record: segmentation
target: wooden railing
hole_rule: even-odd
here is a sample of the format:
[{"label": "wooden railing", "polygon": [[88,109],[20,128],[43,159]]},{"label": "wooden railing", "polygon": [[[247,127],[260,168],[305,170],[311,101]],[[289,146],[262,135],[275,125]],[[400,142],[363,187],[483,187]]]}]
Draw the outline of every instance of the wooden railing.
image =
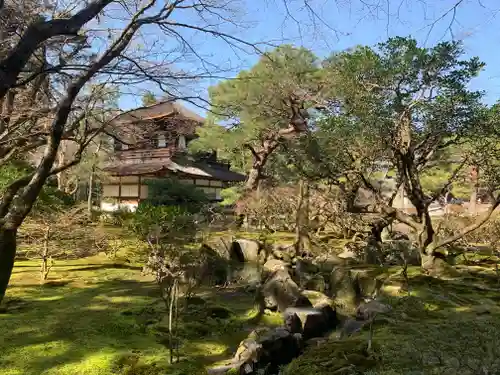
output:
[{"label": "wooden railing", "polygon": [[168,148],[160,148],[162,149],[139,150],[129,150],[119,151],[115,152],[115,156],[117,160],[122,161],[125,163],[135,160],[145,161],[146,160],[162,159],[166,159],[170,158],[172,154],[172,150]]}]

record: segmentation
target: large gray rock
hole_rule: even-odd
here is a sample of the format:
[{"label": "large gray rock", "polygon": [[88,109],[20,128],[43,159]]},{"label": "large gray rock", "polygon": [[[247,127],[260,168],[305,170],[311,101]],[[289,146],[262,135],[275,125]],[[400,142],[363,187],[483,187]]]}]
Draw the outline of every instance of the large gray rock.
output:
[{"label": "large gray rock", "polygon": [[293,259],[295,255],[295,250],[293,246],[287,245],[278,244],[274,244],[271,251],[272,258],[284,261],[286,263],[292,263]]},{"label": "large gray rock", "polygon": [[242,263],[245,262],[251,262],[258,263],[263,261],[265,257],[265,252],[260,250],[264,248],[258,241],[246,239],[237,239],[232,242],[229,251],[231,259],[236,260]]},{"label": "large gray rock", "polygon": [[273,329],[254,330],[247,338],[240,343],[231,363],[207,370],[209,374],[225,374],[229,372],[239,374],[255,375],[260,374],[278,374],[283,365],[287,364],[302,353],[307,338],[311,344],[311,339],[322,336],[337,327],[338,321],[335,310],[330,305],[325,305],[318,308],[290,308],[284,312],[285,326]]},{"label": "large gray rock", "polygon": [[293,315],[298,316],[302,324],[302,333],[304,340],[308,340],[312,338],[323,336],[336,328],[339,323],[335,309],[328,305],[324,305],[317,308],[310,308],[298,307],[288,308],[285,313],[285,317]]},{"label": "large gray rock", "polygon": [[324,278],[321,274],[317,274],[308,278],[308,279],[305,283],[305,287],[307,290],[311,290],[316,291],[323,293],[327,290],[327,285]]},{"label": "large gray rock", "polygon": [[380,272],[383,270],[378,267],[364,268],[354,268],[338,267],[330,274],[330,292],[335,301],[336,305],[340,307],[349,314],[354,313],[355,309],[364,298],[375,298],[383,285],[386,275]]},{"label": "large gray rock", "polygon": [[254,263],[242,263],[244,264],[232,265],[232,272],[231,277],[233,281],[240,282],[247,286],[255,286],[259,284],[261,280],[261,265]]},{"label": "large gray rock", "polygon": [[255,375],[261,373],[273,374],[278,372],[280,367],[290,362],[299,355],[303,347],[303,343],[302,336],[291,332],[283,327],[280,327],[275,329],[267,331],[255,338],[250,338],[246,339],[241,342],[233,359],[233,364],[209,370],[210,374],[221,374],[233,369],[239,374]]},{"label": "large gray rock", "polygon": [[379,245],[373,238],[369,237],[366,241],[361,241],[351,242],[345,243],[343,251],[337,256],[340,258],[346,260],[354,260],[361,263],[372,265],[379,265],[383,263],[383,255]]},{"label": "large gray rock", "polygon": [[335,301],[336,304],[348,313],[353,313],[361,298],[361,292],[356,282],[355,277],[350,269],[343,267],[338,267],[331,272],[330,279],[330,292]]},{"label": "large gray rock", "polygon": [[356,312],[356,318],[359,320],[372,320],[377,314],[381,314],[388,313],[392,309],[390,305],[388,305],[376,300],[369,300],[371,301],[363,302],[357,307]]},{"label": "large gray rock", "polygon": [[284,316],[284,324],[285,328],[293,334],[298,333],[302,334],[303,330],[302,323],[299,317],[296,313],[288,311],[285,311]]},{"label": "large gray rock", "polygon": [[260,352],[262,346],[258,343],[256,339],[251,338],[247,338],[240,343],[236,352],[233,359],[234,363],[241,363],[249,361],[253,361],[255,362],[259,360]]},{"label": "large gray rock", "polygon": [[271,305],[275,305],[280,312],[284,312],[288,307],[301,306],[312,306],[311,302],[306,297],[302,295],[299,288],[292,278],[287,270],[280,267],[266,278],[258,292],[257,299],[259,302],[261,311],[267,307],[267,300]]},{"label": "large gray rock", "polygon": [[336,309],[329,304],[324,304],[317,307],[316,308],[322,313],[324,318],[328,325],[329,329],[333,329],[337,327],[340,322],[337,316]]},{"label": "large gray rock", "polygon": [[281,260],[275,259],[270,259],[263,265],[262,270],[264,278],[269,276],[271,274],[279,270],[282,270],[288,272],[288,264]]},{"label": "large gray rock", "polygon": [[326,273],[330,273],[335,268],[346,263],[346,259],[342,259],[342,258],[334,254],[324,254],[313,259],[312,262],[317,268],[319,272]]},{"label": "large gray rock", "polygon": [[202,244],[199,251],[199,262],[198,266],[191,270],[194,274],[192,278],[197,279],[200,284],[211,285],[223,285],[228,281],[229,275],[228,261],[224,257],[224,253],[219,252],[206,244]]},{"label": "large gray rock", "polygon": [[298,258],[294,267],[292,275],[295,282],[302,288],[306,288],[309,281],[319,272],[319,268],[314,264],[310,261]]}]

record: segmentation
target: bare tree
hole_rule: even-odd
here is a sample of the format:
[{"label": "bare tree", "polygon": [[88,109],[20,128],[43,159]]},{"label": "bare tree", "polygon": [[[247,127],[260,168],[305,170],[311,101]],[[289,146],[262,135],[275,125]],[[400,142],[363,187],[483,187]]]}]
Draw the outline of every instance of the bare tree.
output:
[{"label": "bare tree", "polygon": [[[67,207],[53,202],[49,205],[43,205],[42,209],[36,210],[30,216],[28,228],[24,234],[31,248],[35,250],[35,258],[40,261],[40,280],[42,283],[46,281],[56,258],[65,256],[66,248],[69,242],[80,247],[87,247],[91,238],[95,237],[95,228],[84,224],[88,224],[88,219],[86,213],[85,208],[81,206]],[[28,257],[31,258],[29,251]]]},{"label": "bare tree", "polygon": [[[190,41],[195,37],[212,37],[239,49],[248,48],[255,50],[256,46],[239,38],[234,30],[226,32],[223,27],[231,17],[231,9],[222,1],[180,0],[165,2],[150,0],[145,3],[133,1],[96,0],[89,3],[79,3],[71,9],[59,9],[55,6],[39,7],[36,2],[30,3],[35,16],[24,23],[17,22],[19,16],[2,19],[2,32],[10,34],[9,43],[2,44],[0,67],[0,102],[2,107],[0,126],[0,166],[30,153],[39,151],[40,156],[33,171],[14,181],[2,192],[0,204],[0,301],[4,296],[16,255],[16,231],[29,213],[47,179],[77,164],[86,148],[98,134],[107,130],[109,121],[104,107],[95,96],[96,87],[118,86],[128,84],[154,83],[172,99],[196,100],[196,96],[186,95],[180,88],[181,83],[209,77],[221,69],[197,52]],[[72,156],[62,163],[57,162],[61,145],[65,140],[74,144]],[[173,68],[176,62],[189,61],[197,60],[201,70],[188,72]],[[12,1],[6,1],[3,10],[11,9],[14,15],[23,13]],[[104,22],[111,22],[111,28],[103,27]]]}]

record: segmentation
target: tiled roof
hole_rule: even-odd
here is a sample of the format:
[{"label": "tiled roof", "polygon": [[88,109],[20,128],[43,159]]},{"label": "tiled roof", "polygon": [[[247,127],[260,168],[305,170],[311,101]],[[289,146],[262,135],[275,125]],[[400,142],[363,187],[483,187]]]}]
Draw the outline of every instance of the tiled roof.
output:
[{"label": "tiled roof", "polygon": [[104,168],[105,171],[111,174],[120,176],[133,175],[153,174],[164,170],[175,174],[178,173],[198,178],[204,178],[230,182],[242,182],[247,178],[243,175],[218,166],[215,164],[209,164],[204,162],[196,161],[188,157],[183,157],[175,156],[170,159],[165,161],[155,161],[143,163],[131,164],[121,164]]},{"label": "tiled roof", "polygon": [[151,120],[176,114],[178,118],[194,121],[200,123],[204,123],[205,119],[199,115],[181,105],[181,104],[174,102],[168,101],[159,103],[146,107],[142,107],[125,112],[117,116],[113,120],[114,123],[122,123],[139,121],[144,120]]},{"label": "tiled roof", "polygon": [[196,136],[196,128],[204,123],[204,118],[195,113],[176,102],[163,102],[151,106],[139,108],[122,113],[112,119],[108,128],[109,132],[112,133],[122,139],[126,139],[130,143],[138,142],[149,139],[156,134],[163,132],[173,135],[183,135],[190,139]]}]

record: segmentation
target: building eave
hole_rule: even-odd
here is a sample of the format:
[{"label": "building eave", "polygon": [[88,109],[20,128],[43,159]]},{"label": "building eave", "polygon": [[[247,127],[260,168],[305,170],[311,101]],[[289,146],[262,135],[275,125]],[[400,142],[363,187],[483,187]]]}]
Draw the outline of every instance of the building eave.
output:
[{"label": "building eave", "polygon": [[131,164],[122,164],[106,167],[103,170],[113,176],[138,176],[155,174],[163,172],[172,173],[172,174],[189,178],[193,178],[212,180],[217,180],[227,182],[242,182],[246,180],[246,176],[236,172],[216,167],[203,162],[190,161],[186,158],[175,158],[167,161]]}]

